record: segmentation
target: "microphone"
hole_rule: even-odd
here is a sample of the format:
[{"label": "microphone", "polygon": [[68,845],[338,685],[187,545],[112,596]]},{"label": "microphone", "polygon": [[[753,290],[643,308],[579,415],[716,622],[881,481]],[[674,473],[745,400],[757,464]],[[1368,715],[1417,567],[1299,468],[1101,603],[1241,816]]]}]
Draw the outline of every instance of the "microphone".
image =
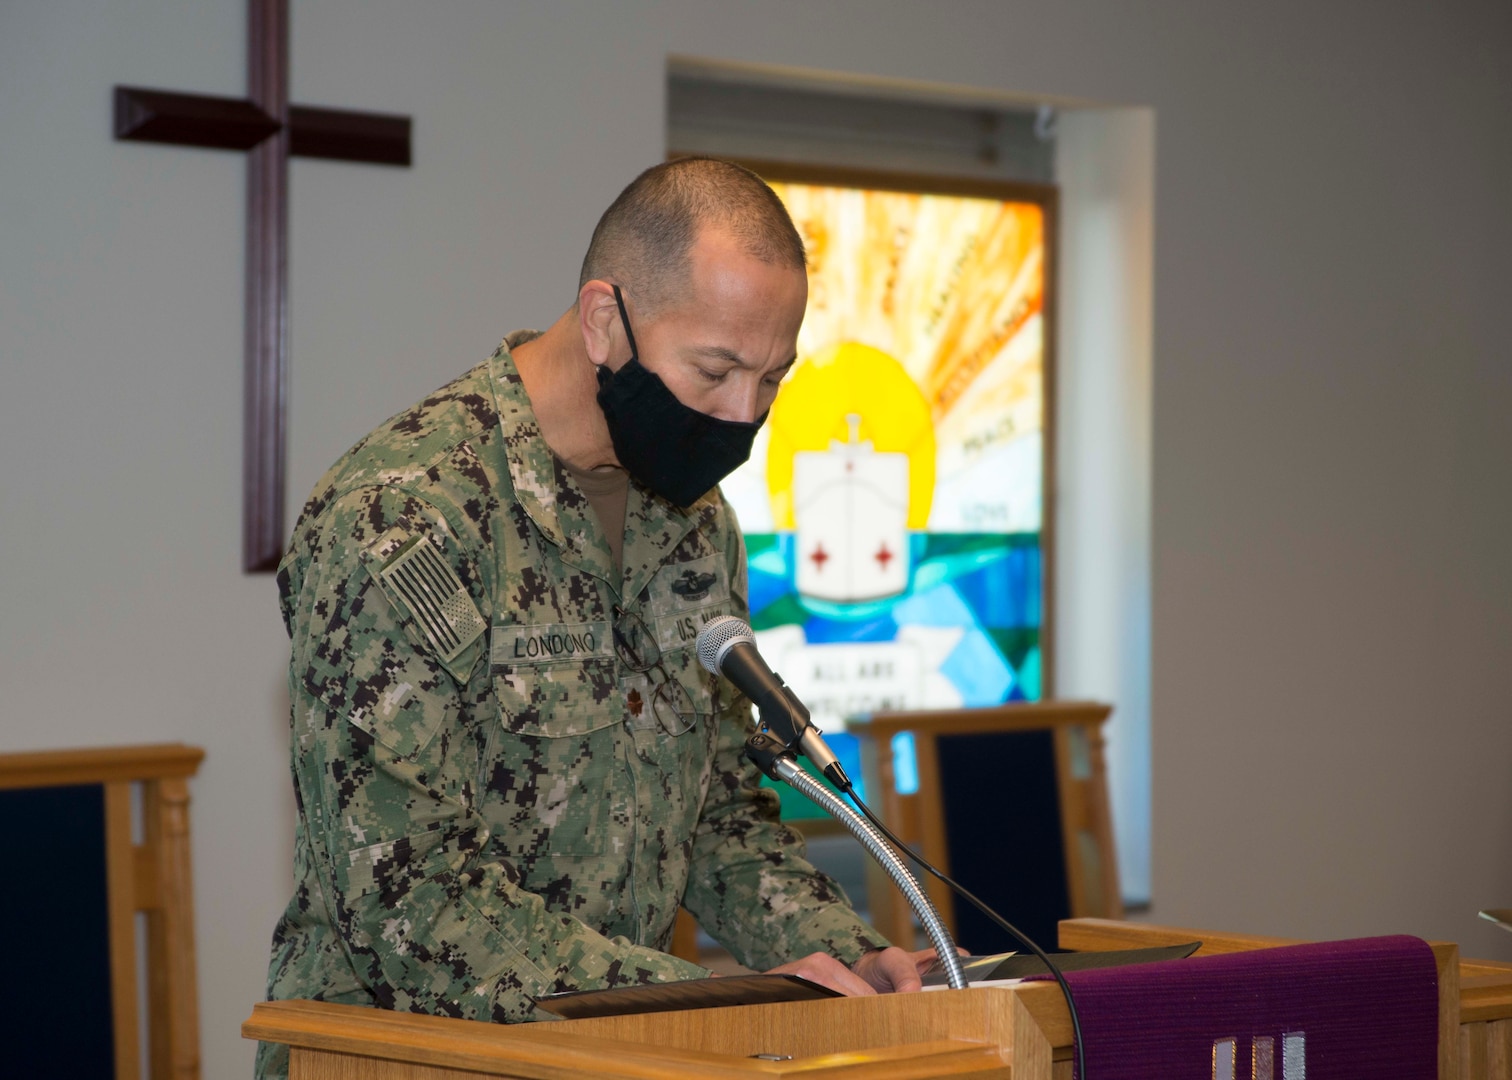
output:
[{"label": "microphone", "polygon": [[711,673],[724,676],[756,704],[763,724],[774,732],[788,748],[796,746],[843,792],[850,792],[852,784],[843,767],[810,721],[809,711],[760,656],[752,630],[745,622],[733,616],[720,616],[707,622],[697,635],[696,648],[702,666]]}]

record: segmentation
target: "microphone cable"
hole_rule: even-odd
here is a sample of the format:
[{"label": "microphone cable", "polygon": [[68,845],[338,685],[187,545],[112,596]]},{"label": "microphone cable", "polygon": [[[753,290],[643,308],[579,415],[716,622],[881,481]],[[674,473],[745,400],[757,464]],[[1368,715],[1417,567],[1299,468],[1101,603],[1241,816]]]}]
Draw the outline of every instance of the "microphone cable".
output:
[{"label": "microphone cable", "polygon": [[853,785],[847,784],[845,793],[863,815],[894,847],[902,857],[909,859],[961,896],[1012,937],[1023,944],[1042,962],[1059,985],[1067,1004],[1073,1030],[1077,1080],[1087,1080],[1083,1042],[1079,1017],[1071,989],[1063,974],[1036,943],[974,894],[936,867],[896,836],[856,793]]}]

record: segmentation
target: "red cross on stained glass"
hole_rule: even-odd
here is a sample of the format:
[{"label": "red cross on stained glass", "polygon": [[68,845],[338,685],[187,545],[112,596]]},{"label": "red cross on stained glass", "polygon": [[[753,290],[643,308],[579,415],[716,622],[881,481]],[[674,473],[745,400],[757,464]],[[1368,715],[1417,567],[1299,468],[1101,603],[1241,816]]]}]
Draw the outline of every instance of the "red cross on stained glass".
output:
[{"label": "red cross on stained glass", "polygon": [[822,572],[825,564],[831,557],[824,549],[821,541],[816,547],[814,551],[809,557],[814,564],[817,572]]}]

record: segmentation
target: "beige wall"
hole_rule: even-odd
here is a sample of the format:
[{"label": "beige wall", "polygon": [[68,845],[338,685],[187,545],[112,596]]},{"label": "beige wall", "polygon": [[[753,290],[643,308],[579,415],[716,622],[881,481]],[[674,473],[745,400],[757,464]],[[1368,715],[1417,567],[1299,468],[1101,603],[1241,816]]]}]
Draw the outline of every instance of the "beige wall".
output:
[{"label": "beige wall", "polygon": [[[592,217],[634,171],[661,156],[665,56],[678,53],[1150,106],[1156,115],[1152,698],[1154,918],[1302,935],[1404,931],[1461,940],[1472,953],[1512,955],[1473,910],[1512,899],[1512,577],[1505,538],[1512,532],[1512,370],[1504,318],[1512,288],[1512,17],[1504,4],[979,3],[546,3],[295,0],[293,94],[300,101],[412,113],[417,165],[407,172],[302,161],[292,168],[293,506],[330,460],[373,423],[483,356],[506,329],[547,323],[566,305]],[[206,1076],[242,1076],[251,1059],[235,1028],[261,990],[267,934],[287,892],[292,812],[284,771],[281,631],[271,579],[238,573],[242,168],[236,156],[111,142],[107,100],[115,82],[240,94],[244,14],[240,0],[7,1],[0,16],[0,749],[186,739],[210,752],[194,793]]]}]

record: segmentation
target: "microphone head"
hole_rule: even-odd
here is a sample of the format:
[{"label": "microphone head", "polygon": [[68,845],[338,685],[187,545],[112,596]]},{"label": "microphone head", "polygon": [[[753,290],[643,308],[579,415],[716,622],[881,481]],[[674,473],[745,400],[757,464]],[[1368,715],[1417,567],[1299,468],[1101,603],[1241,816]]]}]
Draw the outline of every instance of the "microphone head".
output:
[{"label": "microphone head", "polygon": [[701,665],[712,674],[720,675],[722,662],[729,650],[736,644],[745,643],[755,645],[755,638],[749,626],[739,618],[727,615],[716,617],[705,624],[697,635],[696,648]]}]

